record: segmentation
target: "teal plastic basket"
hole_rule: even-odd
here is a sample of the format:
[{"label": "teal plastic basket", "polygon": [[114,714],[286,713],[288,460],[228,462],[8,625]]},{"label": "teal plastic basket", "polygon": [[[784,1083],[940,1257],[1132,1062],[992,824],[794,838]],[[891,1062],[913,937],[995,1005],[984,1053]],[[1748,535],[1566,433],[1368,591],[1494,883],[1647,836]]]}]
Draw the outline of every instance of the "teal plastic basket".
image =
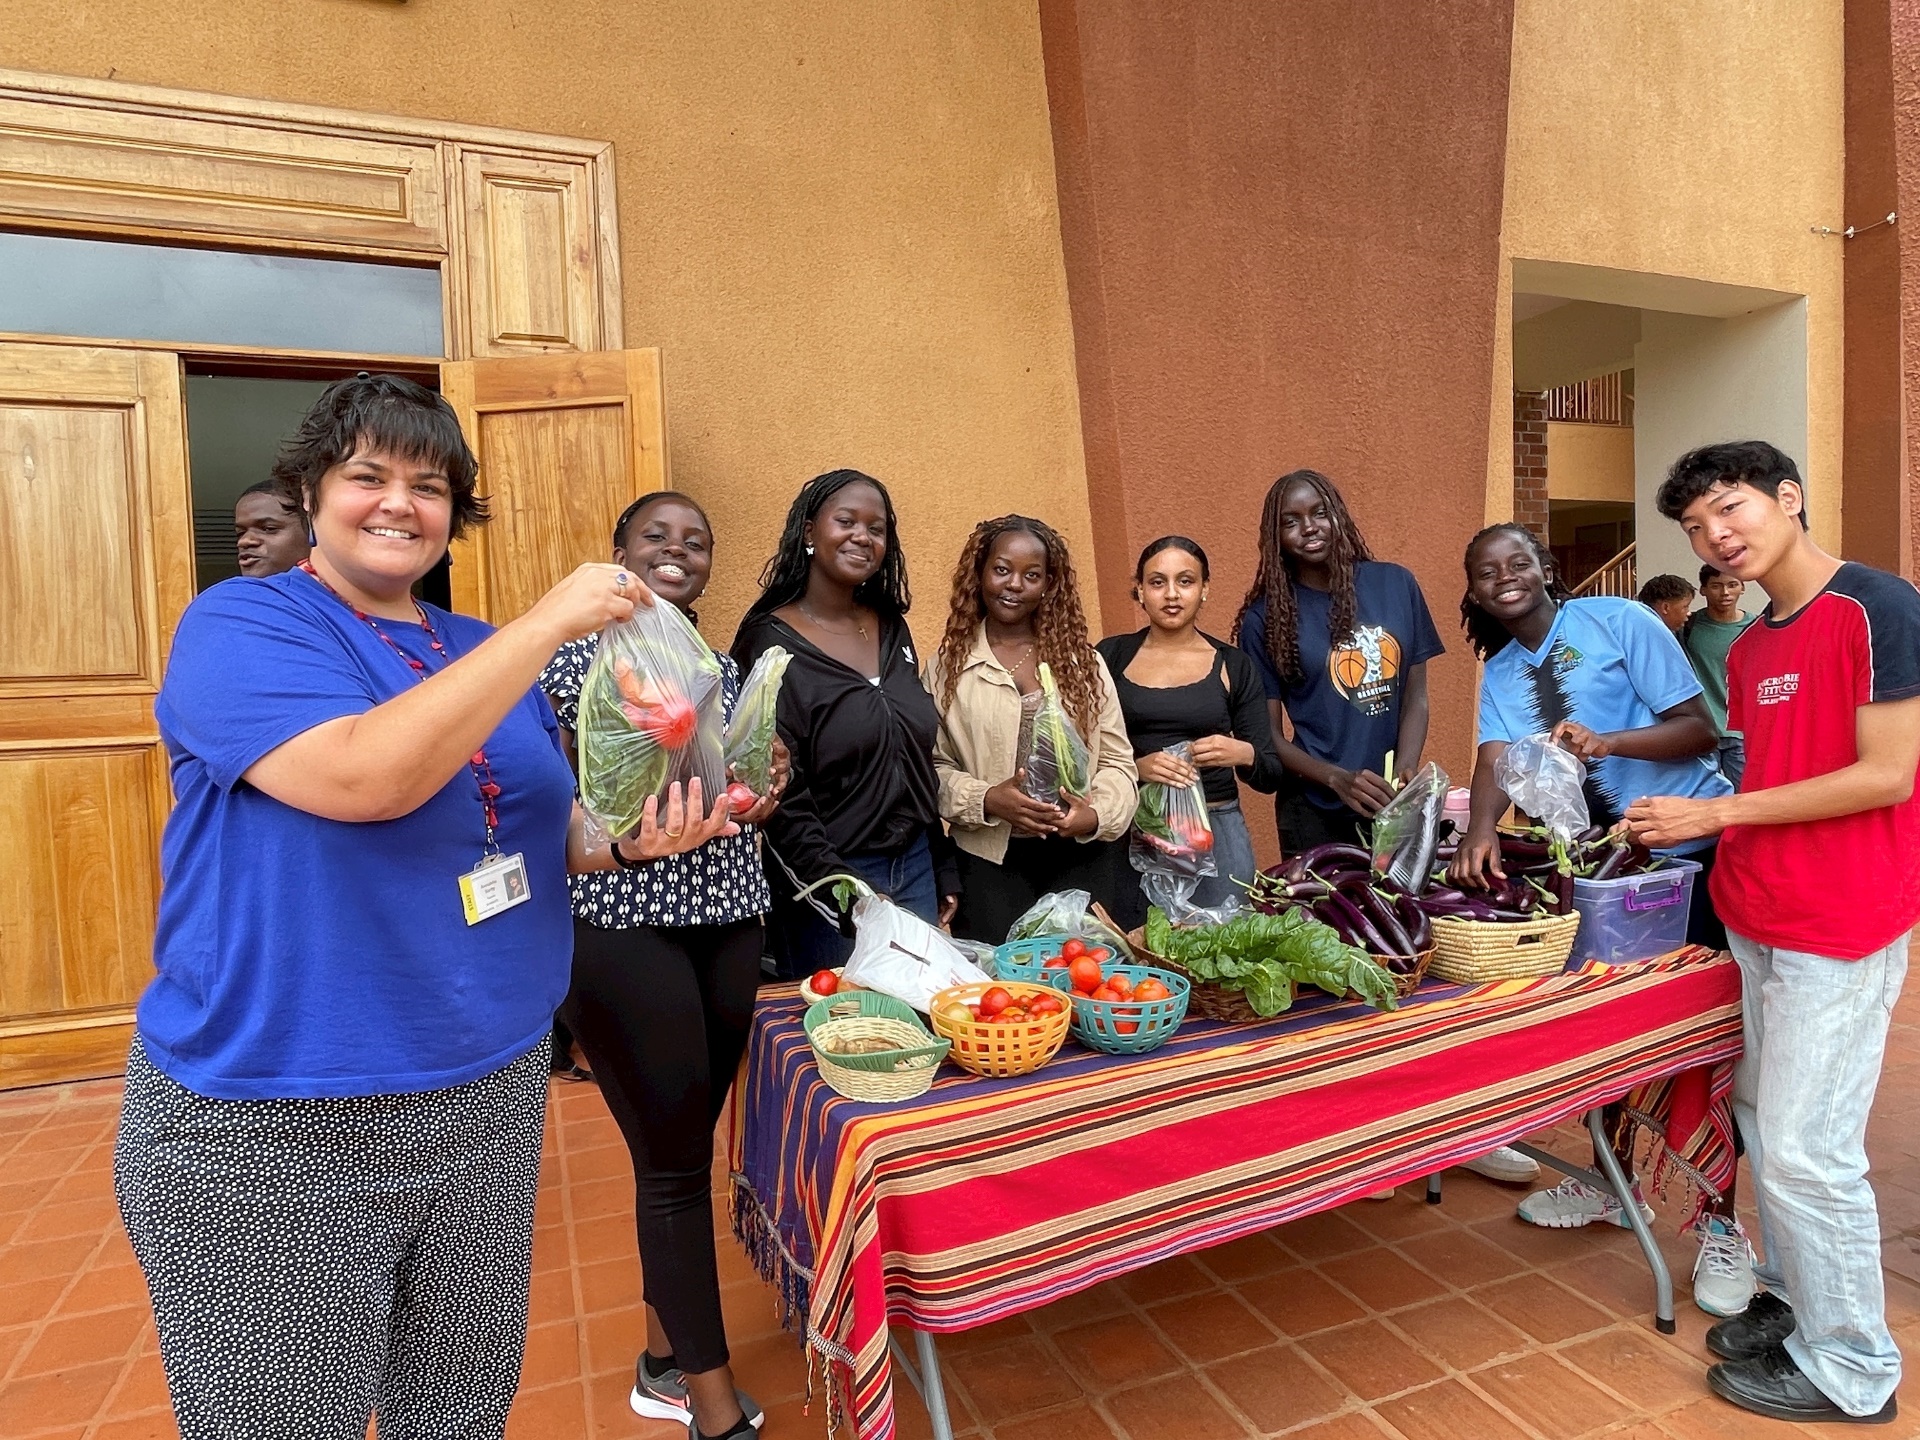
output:
[{"label": "teal plastic basket", "polygon": [[[1136,986],[1149,976],[1158,980],[1171,992],[1167,999],[1148,1002],[1119,1002],[1097,1001],[1073,994],[1070,975],[1065,971],[1047,972],[1049,982],[1069,996],[1072,1013],[1071,1034],[1086,1047],[1111,1054],[1133,1055],[1148,1052],[1163,1044],[1177,1029],[1187,1013],[1191,987],[1188,979],[1169,970],[1140,964],[1108,964],[1102,968],[1105,975],[1123,974]],[[1122,1033],[1117,1027],[1121,1022],[1138,1025],[1131,1033]]]},{"label": "teal plastic basket", "polygon": [[1071,936],[1059,934],[1040,936],[1001,944],[994,950],[994,979],[1047,983],[1052,974],[1065,972],[1044,970],[1042,961],[1059,953]]}]

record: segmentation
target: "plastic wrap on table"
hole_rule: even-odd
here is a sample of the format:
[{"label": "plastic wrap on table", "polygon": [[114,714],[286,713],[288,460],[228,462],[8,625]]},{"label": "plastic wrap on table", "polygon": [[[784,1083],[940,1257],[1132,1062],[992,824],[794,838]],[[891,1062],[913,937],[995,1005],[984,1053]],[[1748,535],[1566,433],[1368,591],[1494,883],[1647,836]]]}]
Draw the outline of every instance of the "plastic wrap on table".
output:
[{"label": "plastic wrap on table", "polygon": [[647,799],[664,794],[670,785],[700,778],[707,806],[723,793],[727,782],[723,746],[725,724],[722,672],[718,659],[683,614],[670,603],[636,606],[633,616],[603,631],[581,686],[577,722],[582,804],[598,836],[613,838],[629,835],[639,826]]}]

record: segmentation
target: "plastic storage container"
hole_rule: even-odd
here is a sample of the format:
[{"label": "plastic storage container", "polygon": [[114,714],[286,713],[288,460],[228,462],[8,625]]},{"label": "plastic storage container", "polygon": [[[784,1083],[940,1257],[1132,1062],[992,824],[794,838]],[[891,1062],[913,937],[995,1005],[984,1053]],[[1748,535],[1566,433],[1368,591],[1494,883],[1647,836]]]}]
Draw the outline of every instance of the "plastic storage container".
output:
[{"label": "plastic storage container", "polygon": [[1648,960],[1679,948],[1685,943],[1693,887],[1701,867],[1697,862],[1670,858],[1650,873],[1600,881],[1574,878],[1574,907],[1581,919],[1569,965],[1576,966],[1590,960],[1616,964]]}]

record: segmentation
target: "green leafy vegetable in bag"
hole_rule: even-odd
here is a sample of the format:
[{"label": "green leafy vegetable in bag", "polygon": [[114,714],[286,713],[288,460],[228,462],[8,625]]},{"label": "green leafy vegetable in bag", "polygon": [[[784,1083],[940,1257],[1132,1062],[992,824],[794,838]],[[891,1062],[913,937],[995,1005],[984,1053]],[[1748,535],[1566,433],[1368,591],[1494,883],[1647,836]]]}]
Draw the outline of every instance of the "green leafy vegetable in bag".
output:
[{"label": "green leafy vegetable in bag", "polygon": [[1268,1018],[1289,1008],[1292,984],[1310,984],[1340,998],[1353,991],[1375,1008],[1386,1012],[1398,1008],[1393,978],[1356,947],[1344,943],[1333,929],[1296,907],[1274,915],[1246,912],[1224,924],[1185,928],[1173,926],[1159,907],[1150,908],[1145,929],[1146,949],[1181,965],[1194,980],[1219,984],[1223,989],[1242,991],[1255,1013]]},{"label": "green leafy vegetable in bag", "polygon": [[1043,661],[1036,667],[1042,699],[1033,721],[1031,743],[1020,764],[1025,773],[1024,791],[1034,799],[1059,806],[1062,793],[1084,799],[1090,784],[1091,757],[1088,748],[1070,720],[1049,665]]},{"label": "green leafy vegetable in bag", "polygon": [[776,711],[781,684],[791,656],[785,649],[775,645],[762,652],[741,686],[733,713],[726,727],[725,760],[737,781],[749,787],[757,796],[765,795],[771,783],[772,745],[776,729]]}]

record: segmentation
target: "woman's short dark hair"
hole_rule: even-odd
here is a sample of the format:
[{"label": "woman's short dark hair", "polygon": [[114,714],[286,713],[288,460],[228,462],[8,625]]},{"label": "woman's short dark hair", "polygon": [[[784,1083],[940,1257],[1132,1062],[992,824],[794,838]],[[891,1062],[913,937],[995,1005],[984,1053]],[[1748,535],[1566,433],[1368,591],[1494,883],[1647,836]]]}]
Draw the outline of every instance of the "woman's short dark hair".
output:
[{"label": "woman's short dark hair", "polygon": [[484,523],[488,517],[487,502],[475,494],[477,462],[465,439],[453,409],[442,396],[402,376],[361,374],[329,384],[282,447],[270,473],[283,496],[311,516],[320,480],[327,471],[362,450],[382,450],[408,461],[433,465],[445,475],[451,488],[452,510],[451,537],[458,538],[469,525]]},{"label": "woman's short dark hair", "polygon": [[[1702,446],[1684,454],[1671,467],[1656,496],[1656,506],[1665,517],[1678,521],[1690,505],[1713,489],[1748,485],[1777,499],[1781,483],[1792,482],[1806,494],[1806,485],[1793,459],[1769,442],[1751,440]],[[1810,528],[1804,504],[1798,518],[1803,529]]]},{"label": "woman's short dark hair", "polygon": [[1636,598],[1638,602],[1649,605],[1674,600],[1691,600],[1696,592],[1695,586],[1681,576],[1665,573],[1650,578],[1641,586]]},{"label": "woman's short dark hair", "polygon": [[1198,561],[1203,582],[1210,580],[1210,567],[1206,552],[1197,542],[1183,535],[1166,535],[1152,542],[1142,550],[1136,564],[1135,581],[1138,585],[1143,579],[1147,562],[1165,550],[1176,549],[1189,553]]}]

